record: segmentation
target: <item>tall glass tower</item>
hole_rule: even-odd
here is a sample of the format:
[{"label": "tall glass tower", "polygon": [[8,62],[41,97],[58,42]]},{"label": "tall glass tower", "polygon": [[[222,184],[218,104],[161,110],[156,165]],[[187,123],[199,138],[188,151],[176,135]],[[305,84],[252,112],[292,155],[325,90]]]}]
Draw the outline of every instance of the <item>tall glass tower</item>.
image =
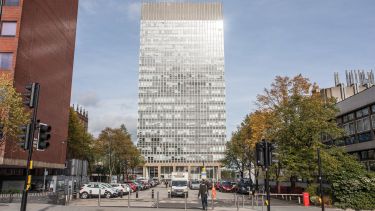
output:
[{"label": "tall glass tower", "polygon": [[142,3],[141,14],[139,71],[138,140],[138,146],[147,161],[143,171],[144,177],[151,177],[168,178],[172,171],[178,171],[189,172],[190,177],[197,179],[201,176],[202,165],[206,167],[208,178],[220,179],[220,161],[223,157],[226,139],[225,85],[224,74],[224,45],[222,4],[218,2],[162,2],[152,3],[147,2]]}]

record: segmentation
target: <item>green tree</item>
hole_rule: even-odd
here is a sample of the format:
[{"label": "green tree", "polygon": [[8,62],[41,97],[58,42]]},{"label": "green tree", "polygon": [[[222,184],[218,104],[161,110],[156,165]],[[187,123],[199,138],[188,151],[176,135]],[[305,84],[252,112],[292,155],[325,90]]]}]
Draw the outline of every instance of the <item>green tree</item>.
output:
[{"label": "green tree", "polygon": [[273,140],[278,144],[279,158],[279,162],[276,168],[282,169],[283,177],[290,177],[292,184],[292,189],[297,177],[307,179],[310,184],[316,182],[317,174],[317,148],[321,149],[322,157],[323,173],[332,188],[333,199],[337,206],[344,208],[365,209],[375,209],[374,195],[375,191],[374,182],[374,174],[368,173],[360,163],[353,157],[347,154],[342,148],[333,146],[327,146],[321,143],[322,135],[330,137],[332,139],[338,139],[344,135],[344,131],[335,122],[337,110],[334,98],[324,102],[317,91],[317,86],[311,83],[307,78],[298,75],[292,78],[277,76],[270,89],[265,89],[264,94],[258,96],[257,104],[259,112],[266,112],[272,114],[272,121],[267,121],[266,125],[270,125],[270,127],[264,127],[264,131],[259,134],[266,134],[266,139]]},{"label": "green tree", "polygon": [[21,134],[20,125],[26,125],[30,121],[29,118],[30,117],[29,113],[25,108],[23,104],[23,100],[21,94],[17,92],[13,86],[12,80],[8,74],[0,74],[0,123],[3,127],[3,135],[0,139],[0,144],[4,143],[5,140],[12,141],[17,140],[17,135]]},{"label": "green tree", "polygon": [[128,174],[130,170],[143,164],[143,160],[141,154],[131,140],[131,137],[124,125],[119,128],[106,128],[101,132],[95,145],[96,150],[99,156],[97,161],[101,161],[108,170],[111,179],[113,174],[118,176],[123,175],[124,178],[128,179]]},{"label": "green tree", "polygon": [[233,168],[239,170],[241,179],[245,178],[244,177],[244,173],[247,169],[251,174],[251,164],[254,160],[253,150],[251,150],[250,137],[251,139],[251,132],[248,121],[250,120],[248,115],[234,133],[232,134],[231,141],[227,142],[226,147],[225,156],[222,162],[225,166],[229,168]]}]

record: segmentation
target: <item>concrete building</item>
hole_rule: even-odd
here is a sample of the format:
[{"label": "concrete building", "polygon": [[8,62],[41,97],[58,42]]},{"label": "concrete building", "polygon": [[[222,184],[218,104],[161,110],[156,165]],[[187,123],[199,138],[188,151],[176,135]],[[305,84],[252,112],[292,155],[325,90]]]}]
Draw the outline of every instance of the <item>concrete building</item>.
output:
[{"label": "concrete building", "polygon": [[336,86],[334,87],[321,90],[322,96],[325,97],[334,97],[338,100],[337,107],[340,109],[336,119],[338,124],[345,129],[347,136],[341,139],[335,140],[331,140],[326,137],[323,138],[326,144],[334,144],[340,146],[345,146],[346,150],[350,153],[358,156],[359,160],[364,163],[369,170],[375,171],[375,102],[375,95],[374,76],[372,72],[356,71],[347,72],[347,85],[340,83],[337,72],[335,75]]},{"label": "concrete building", "polygon": [[[0,74],[7,74],[13,79],[16,90],[24,94],[26,85],[32,82],[39,82],[41,86],[39,102],[38,119],[52,126],[50,146],[46,151],[34,151],[33,155],[35,175],[43,175],[44,167],[52,174],[60,174],[65,167],[70,100],[76,31],[78,0],[51,1],[39,0],[4,0],[1,7],[0,52]],[[7,140],[0,147],[0,180],[15,179],[19,176],[22,180],[23,170],[26,165],[27,153],[12,141]]]},{"label": "concrete building", "polygon": [[224,37],[222,4],[218,2],[192,2],[160,2],[154,3],[146,2],[142,3],[141,14],[140,48],[139,69],[139,88],[138,129],[137,134],[138,146],[146,161],[143,171],[143,176],[150,177],[168,178],[172,171],[189,172],[190,178],[196,179],[200,178],[202,167],[206,166],[207,178],[220,178],[220,161],[224,155],[226,139],[225,84],[224,75]]}]

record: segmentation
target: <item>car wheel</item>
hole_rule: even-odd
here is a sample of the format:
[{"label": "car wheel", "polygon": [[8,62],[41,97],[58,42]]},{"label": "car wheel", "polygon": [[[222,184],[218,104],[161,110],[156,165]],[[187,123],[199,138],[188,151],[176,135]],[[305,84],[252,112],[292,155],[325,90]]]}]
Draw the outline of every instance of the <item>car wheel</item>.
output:
[{"label": "car wheel", "polygon": [[111,198],[111,193],[107,192],[105,194],[106,199],[107,198]]},{"label": "car wheel", "polygon": [[83,192],[81,195],[82,200],[83,199],[87,199],[88,197],[88,193],[87,192]]}]

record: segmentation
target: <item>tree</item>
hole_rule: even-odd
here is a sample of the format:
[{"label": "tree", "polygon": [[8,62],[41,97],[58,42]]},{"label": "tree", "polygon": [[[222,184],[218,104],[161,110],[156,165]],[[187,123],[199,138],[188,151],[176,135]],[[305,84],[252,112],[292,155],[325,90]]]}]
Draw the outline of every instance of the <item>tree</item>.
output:
[{"label": "tree", "polygon": [[70,108],[69,115],[68,139],[68,158],[73,159],[71,158],[86,160],[91,161],[93,156],[92,143],[93,145],[93,136],[87,132],[83,124],[80,120],[77,113],[75,112],[73,108]]},{"label": "tree", "polygon": [[253,128],[253,133],[264,134],[270,140],[275,141],[278,145],[279,156],[277,168],[282,171],[284,177],[289,176],[291,179],[293,189],[293,183],[297,177],[307,179],[308,183],[316,182],[317,174],[317,148],[321,149],[324,176],[331,186],[333,198],[336,205],[343,208],[366,209],[374,209],[375,205],[374,199],[375,187],[374,183],[375,177],[373,173],[368,173],[363,166],[353,157],[345,152],[343,148],[332,146],[327,146],[321,143],[322,134],[334,140],[344,136],[344,130],[337,125],[335,116],[338,111],[335,104],[335,99],[330,99],[324,102],[317,91],[317,86],[311,83],[307,78],[298,75],[292,78],[277,76],[270,89],[265,89],[264,94],[257,96],[258,111],[264,114],[272,114],[268,117],[272,120],[260,118],[257,119],[267,127],[260,127],[258,132]]},{"label": "tree", "polygon": [[253,151],[251,148],[250,140],[251,136],[251,132],[250,127],[248,127],[249,116],[247,116],[241,124],[233,134],[231,140],[227,142],[226,147],[225,156],[222,162],[226,167],[230,168],[234,168],[240,171],[240,176],[242,180],[244,177],[244,172],[249,168],[249,175],[251,172],[251,164],[253,161],[254,156]]},{"label": "tree", "polygon": [[124,125],[119,128],[106,128],[101,132],[97,141],[95,144],[95,148],[98,153],[98,160],[100,160],[108,170],[110,178],[111,179],[113,175],[117,175],[119,178],[121,174],[126,179],[128,178],[129,170],[139,166],[143,164],[143,160],[139,151],[136,147],[131,140],[131,137]]},{"label": "tree", "polygon": [[11,141],[13,140],[17,140],[17,135],[21,134],[20,126],[29,123],[29,119],[30,115],[28,111],[24,108],[23,101],[21,94],[17,92],[13,86],[12,81],[9,75],[5,74],[0,74],[0,123],[3,127],[3,137],[0,137],[0,144],[3,144],[5,140]]},{"label": "tree", "polygon": [[271,89],[265,89],[264,94],[258,96],[258,105],[260,110],[264,110],[272,113],[271,129],[267,131],[270,139],[278,143],[279,159],[279,166],[283,168],[285,176],[289,175],[293,184],[296,178],[306,178],[312,182],[316,176],[317,169],[316,158],[316,152],[317,148],[325,148],[321,142],[321,137],[323,133],[333,138],[340,137],[343,133],[342,129],[338,127],[334,120],[337,110],[333,100],[324,102],[318,93],[314,92],[318,87],[314,84],[310,83],[308,79],[298,75],[292,78],[277,76],[274,83],[271,84]]}]

